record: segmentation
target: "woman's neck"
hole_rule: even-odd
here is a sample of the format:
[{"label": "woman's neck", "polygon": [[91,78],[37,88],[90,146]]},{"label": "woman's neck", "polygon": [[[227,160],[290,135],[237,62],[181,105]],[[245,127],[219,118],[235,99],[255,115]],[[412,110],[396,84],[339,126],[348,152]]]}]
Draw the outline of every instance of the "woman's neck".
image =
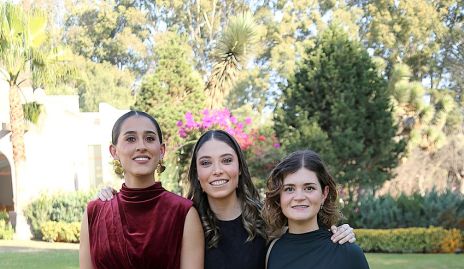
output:
[{"label": "woman's neck", "polygon": [[317,224],[317,219],[313,220],[307,221],[296,221],[288,220],[288,232],[294,234],[299,234],[311,232],[319,229],[318,222]]},{"label": "woman's neck", "polygon": [[242,212],[240,202],[236,194],[224,198],[218,199],[212,198],[208,196],[208,200],[210,208],[215,214],[218,219],[224,221],[233,220],[240,216]]},{"label": "woman's neck", "polygon": [[125,175],[125,185],[129,188],[145,188],[151,186],[156,182],[155,177],[150,175],[150,176],[141,177],[135,176]]}]

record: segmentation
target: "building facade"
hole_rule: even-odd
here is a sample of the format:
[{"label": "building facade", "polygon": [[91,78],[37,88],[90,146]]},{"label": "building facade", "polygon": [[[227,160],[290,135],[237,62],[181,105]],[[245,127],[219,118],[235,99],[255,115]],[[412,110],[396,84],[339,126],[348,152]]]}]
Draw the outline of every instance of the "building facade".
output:
[{"label": "building facade", "polygon": [[[26,161],[21,170],[21,181],[16,181],[9,127],[8,85],[0,81],[0,210],[6,210],[10,212],[16,212],[22,209],[15,205],[16,197],[19,193],[22,201],[19,205],[26,204],[44,192],[49,193],[61,191],[72,191],[85,190],[102,185],[117,178],[112,169],[111,163],[112,159],[108,148],[111,142],[111,130],[115,120],[128,110],[119,110],[102,102],[99,107],[99,112],[80,112],[78,96],[47,96],[39,90],[34,92],[30,89],[23,89],[23,102],[37,101],[43,105],[43,111],[36,126],[28,122],[24,138],[26,153]],[[16,220],[12,220],[13,224],[16,224]]]}]

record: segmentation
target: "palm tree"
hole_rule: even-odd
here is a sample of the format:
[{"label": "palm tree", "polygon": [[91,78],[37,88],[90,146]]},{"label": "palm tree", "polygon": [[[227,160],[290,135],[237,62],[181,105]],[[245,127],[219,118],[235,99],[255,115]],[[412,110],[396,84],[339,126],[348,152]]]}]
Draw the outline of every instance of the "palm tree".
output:
[{"label": "palm tree", "polygon": [[206,85],[206,91],[208,95],[208,106],[211,108],[220,108],[224,99],[229,92],[238,74],[247,63],[253,51],[253,47],[256,43],[257,39],[256,29],[256,25],[251,14],[247,12],[231,18],[229,23],[225,29],[216,47],[213,52],[213,58],[215,61],[211,74]]},{"label": "palm tree", "polygon": [[0,71],[2,78],[6,80],[9,85],[9,99],[11,140],[13,152],[13,159],[15,167],[15,181],[14,185],[15,191],[15,209],[17,216],[17,228],[22,216],[22,202],[20,198],[21,179],[21,175],[26,159],[24,140],[24,114],[20,95],[21,87],[25,82],[32,82],[33,87],[42,86],[47,82],[52,82],[61,76],[67,73],[70,69],[66,68],[60,68],[66,56],[60,49],[51,47],[46,29],[47,23],[47,18],[43,13],[36,10],[28,11],[23,10],[21,6],[7,2],[0,4]]}]

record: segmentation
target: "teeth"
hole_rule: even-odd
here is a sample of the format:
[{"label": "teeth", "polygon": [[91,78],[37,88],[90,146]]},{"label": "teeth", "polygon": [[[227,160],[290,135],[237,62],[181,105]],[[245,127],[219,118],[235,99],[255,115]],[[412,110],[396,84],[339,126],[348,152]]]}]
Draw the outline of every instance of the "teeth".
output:
[{"label": "teeth", "polygon": [[309,206],[305,205],[295,205],[297,206],[292,206],[292,208],[306,208]]},{"label": "teeth", "polygon": [[212,185],[220,185],[224,184],[228,182],[227,180],[217,180],[210,183]]},{"label": "teeth", "polygon": [[138,160],[142,161],[149,160],[149,158],[147,157],[138,157],[134,158],[134,160]]}]

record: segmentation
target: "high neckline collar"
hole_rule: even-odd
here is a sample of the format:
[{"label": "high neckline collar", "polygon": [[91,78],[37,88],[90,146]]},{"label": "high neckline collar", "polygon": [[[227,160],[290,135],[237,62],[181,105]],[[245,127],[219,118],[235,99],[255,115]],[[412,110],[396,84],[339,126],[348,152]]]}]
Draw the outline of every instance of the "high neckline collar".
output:
[{"label": "high neckline collar", "polygon": [[320,227],[319,229],[312,231],[304,233],[299,234],[295,234],[291,233],[287,230],[287,231],[284,235],[289,238],[295,238],[299,239],[300,238],[304,240],[313,240],[319,238],[323,238],[329,236],[330,238],[331,234],[331,233],[327,230]]},{"label": "high neckline collar", "polygon": [[149,201],[155,198],[161,194],[165,190],[162,186],[161,182],[155,182],[154,184],[148,187],[144,188],[128,188],[124,182],[120,190],[120,196],[123,201],[130,202],[140,202]]}]

